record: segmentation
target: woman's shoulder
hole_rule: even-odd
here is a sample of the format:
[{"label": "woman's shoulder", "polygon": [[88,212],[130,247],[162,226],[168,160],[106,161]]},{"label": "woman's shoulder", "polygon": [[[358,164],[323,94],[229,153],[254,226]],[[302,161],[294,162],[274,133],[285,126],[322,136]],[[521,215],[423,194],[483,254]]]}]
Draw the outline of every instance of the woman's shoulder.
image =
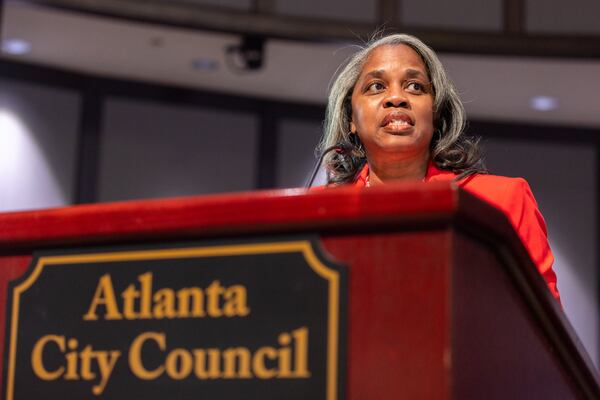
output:
[{"label": "woman's shoulder", "polygon": [[498,175],[486,174],[479,173],[470,176],[459,182],[460,186],[466,189],[481,190],[487,190],[495,192],[503,192],[509,190],[529,190],[529,184],[523,177],[510,177]]},{"label": "woman's shoulder", "polygon": [[458,183],[460,186],[469,192],[483,199],[504,209],[512,208],[524,202],[537,206],[536,202],[528,182],[523,177],[510,177],[487,174],[475,174]]},{"label": "woman's shoulder", "polygon": [[439,169],[433,165],[430,165],[427,174],[427,181],[439,181],[458,180],[458,185],[464,189],[475,194],[495,198],[501,197],[521,191],[525,192],[530,191],[529,186],[526,180],[520,177],[511,177],[496,175],[485,173],[475,173],[461,179],[460,175],[451,171]]}]

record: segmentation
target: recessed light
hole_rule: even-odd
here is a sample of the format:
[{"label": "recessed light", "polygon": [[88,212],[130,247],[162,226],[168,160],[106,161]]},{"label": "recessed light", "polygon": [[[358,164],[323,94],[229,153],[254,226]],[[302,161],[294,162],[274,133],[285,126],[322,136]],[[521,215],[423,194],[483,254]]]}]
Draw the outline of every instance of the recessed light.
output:
[{"label": "recessed light", "polygon": [[219,67],[219,63],[217,60],[209,58],[198,58],[193,60],[192,61],[192,67],[197,70],[206,71],[213,71],[218,69]]},{"label": "recessed light", "polygon": [[32,47],[30,43],[22,39],[14,38],[6,39],[2,42],[2,51],[8,54],[15,55],[22,55],[30,52]]},{"label": "recessed light", "polygon": [[550,111],[555,109],[559,107],[559,102],[557,98],[548,96],[536,96],[531,98],[529,103],[531,108],[538,111]]}]

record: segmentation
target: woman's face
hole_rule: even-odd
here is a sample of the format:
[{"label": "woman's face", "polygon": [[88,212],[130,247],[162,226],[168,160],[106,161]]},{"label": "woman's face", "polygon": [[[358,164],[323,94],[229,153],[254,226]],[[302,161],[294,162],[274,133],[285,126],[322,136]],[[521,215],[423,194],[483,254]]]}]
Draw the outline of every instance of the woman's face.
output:
[{"label": "woman's face", "polygon": [[365,148],[369,160],[382,157],[389,161],[414,158],[421,160],[429,160],[429,148],[433,133],[433,97],[426,67],[421,58],[411,47],[404,45],[384,45],[372,50],[354,87],[351,100],[352,108],[351,130],[358,135]]}]

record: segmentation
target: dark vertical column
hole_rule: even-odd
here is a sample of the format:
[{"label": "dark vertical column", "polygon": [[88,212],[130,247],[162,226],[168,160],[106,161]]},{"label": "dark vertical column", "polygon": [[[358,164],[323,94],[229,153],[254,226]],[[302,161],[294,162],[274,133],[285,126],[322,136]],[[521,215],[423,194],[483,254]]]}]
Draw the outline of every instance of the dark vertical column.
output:
[{"label": "dark vertical column", "polygon": [[82,107],[80,113],[80,117],[78,133],[78,145],[75,193],[74,203],[78,204],[83,203],[92,203],[97,201],[98,177],[100,154],[101,125],[103,112],[103,97],[96,82],[89,82],[83,91]]},{"label": "dark vertical column", "polygon": [[264,103],[259,109],[259,130],[258,135],[257,158],[256,163],[257,167],[256,188],[261,189],[274,188],[276,184],[277,148],[278,144],[277,126],[278,119],[275,111]]},{"label": "dark vertical column", "polygon": [[526,22],[525,19],[526,15],[525,2],[524,0],[504,0],[504,32],[507,34],[514,35],[523,34],[525,31],[525,26]]},{"label": "dark vertical column", "polygon": [[275,12],[275,6],[276,0],[254,0],[254,5],[253,7],[255,12],[261,14],[274,14]]},{"label": "dark vertical column", "polygon": [[3,21],[4,15],[4,7],[5,3],[4,0],[0,0],[0,46],[2,43],[4,38],[3,35],[3,25],[4,19]]},{"label": "dark vertical column", "polygon": [[382,28],[389,28],[398,27],[400,24],[399,12],[401,4],[400,0],[379,0],[377,4],[378,9],[377,12],[377,20]]}]

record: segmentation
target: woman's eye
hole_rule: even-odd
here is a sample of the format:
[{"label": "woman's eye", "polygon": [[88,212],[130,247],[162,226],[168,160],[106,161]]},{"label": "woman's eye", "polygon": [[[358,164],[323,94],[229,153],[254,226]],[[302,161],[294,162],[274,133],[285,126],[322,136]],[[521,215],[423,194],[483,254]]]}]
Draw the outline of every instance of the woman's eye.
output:
[{"label": "woman's eye", "polygon": [[426,91],[426,86],[420,82],[416,82],[412,81],[414,82],[408,82],[405,87],[406,87],[406,90],[417,93],[425,93]]},{"label": "woman's eye", "polygon": [[375,93],[377,93],[381,91],[385,88],[383,84],[380,82],[373,82],[366,87],[366,92]]}]

